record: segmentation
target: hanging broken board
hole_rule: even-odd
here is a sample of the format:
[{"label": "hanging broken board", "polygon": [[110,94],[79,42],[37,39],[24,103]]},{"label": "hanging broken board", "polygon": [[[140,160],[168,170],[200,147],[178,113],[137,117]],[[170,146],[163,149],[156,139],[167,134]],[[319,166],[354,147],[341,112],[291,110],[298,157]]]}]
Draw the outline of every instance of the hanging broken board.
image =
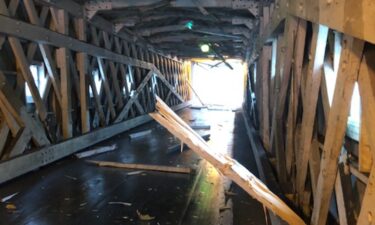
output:
[{"label": "hanging broken board", "polygon": [[167,106],[161,99],[156,96],[155,112],[149,115],[158,122],[174,135],[187,145],[200,156],[205,159],[223,174],[234,181],[236,183],[249,194],[256,199],[266,207],[288,223],[294,225],[305,225],[305,223],[294,211],[277,196],[273,192],[269,190],[267,186],[249,171],[239,163],[230,157],[214,150],[210,148],[204,140],[186,123]]}]

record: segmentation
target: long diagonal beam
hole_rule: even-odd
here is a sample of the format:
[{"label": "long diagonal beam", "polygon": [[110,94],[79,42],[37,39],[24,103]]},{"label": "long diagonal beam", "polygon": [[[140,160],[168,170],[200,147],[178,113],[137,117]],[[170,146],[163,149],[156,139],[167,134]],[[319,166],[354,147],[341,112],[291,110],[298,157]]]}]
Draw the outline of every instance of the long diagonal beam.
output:
[{"label": "long diagonal beam", "polygon": [[250,195],[276,214],[281,218],[290,224],[297,225],[305,225],[304,221],[278,197],[272,192],[255,176],[243,166],[233,159],[210,148],[205,141],[166,105],[161,99],[157,98],[156,107],[156,112],[149,115],[166,128],[173,134],[189,146],[194,151],[203,158],[205,159],[221,172],[236,183]]}]

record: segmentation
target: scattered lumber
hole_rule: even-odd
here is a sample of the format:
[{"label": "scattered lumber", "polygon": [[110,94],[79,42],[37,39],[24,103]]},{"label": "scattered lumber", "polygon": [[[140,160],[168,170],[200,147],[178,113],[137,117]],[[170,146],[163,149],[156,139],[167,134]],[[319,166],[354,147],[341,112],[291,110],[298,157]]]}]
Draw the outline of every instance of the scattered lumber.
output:
[{"label": "scattered lumber", "polygon": [[138,218],[142,221],[148,221],[153,220],[156,218],[153,216],[148,215],[150,214],[144,214],[140,213],[137,209],[136,213],[137,211]]},{"label": "scattered lumber", "polygon": [[143,137],[147,135],[151,134],[152,130],[151,132],[151,129],[143,131],[142,131],[130,134],[129,135],[130,139],[135,139]]},{"label": "scattered lumber", "polygon": [[162,125],[198,154],[209,162],[222,173],[231,179],[249,194],[281,218],[290,224],[297,225],[305,225],[304,221],[277,196],[267,188],[268,187],[255,176],[238,162],[226,155],[211,149],[204,140],[167,106],[161,99],[156,96],[156,112],[149,115]]},{"label": "scattered lumber", "polygon": [[146,170],[162,172],[179,173],[189,174],[193,172],[191,168],[183,167],[179,167],[165,166],[157,165],[137,164],[132,164],[116,162],[104,161],[100,161],[88,160],[87,162],[98,165],[98,166],[103,167],[110,167],[128,169]]},{"label": "scattered lumber", "polygon": [[7,196],[3,198],[2,198],[0,202],[4,203],[8,201],[18,194],[18,192]]},{"label": "scattered lumber", "polygon": [[108,202],[109,205],[116,205],[129,206],[129,207],[132,206],[132,203],[124,202]]},{"label": "scattered lumber", "polygon": [[207,108],[207,106],[190,106],[191,109],[202,109]]},{"label": "scattered lumber", "polygon": [[114,144],[110,146],[99,147],[94,149],[79,153],[75,154],[76,157],[82,159],[80,158],[84,158],[95,155],[100,154],[111,151],[115,150],[118,147],[116,146],[118,145]]},{"label": "scattered lumber", "polygon": [[211,129],[211,126],[210,125],[198,124],[193,124],[189,126],[193,129]]},{"label": "scattered lumber", "polygon": [[231,109],[224,106],[216,105],[211,105],[213,106],[208,106],[207,109],[213,111],[231,111]]}]

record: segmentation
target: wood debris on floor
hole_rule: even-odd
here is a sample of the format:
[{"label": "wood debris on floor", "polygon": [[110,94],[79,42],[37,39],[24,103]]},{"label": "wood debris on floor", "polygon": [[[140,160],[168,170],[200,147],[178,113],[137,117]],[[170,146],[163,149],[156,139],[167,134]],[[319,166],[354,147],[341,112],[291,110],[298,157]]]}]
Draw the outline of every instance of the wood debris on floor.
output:
[{"label": "wood debris on floor", "polygon": [[241,187],[249,194],[263,204],[264,206],[272,211],[281,218],[290,224],[301,225],[305,225],[305,222],[277,196],[267,188],[268,187],[243,166],[233,159],[226,155],[215,151],[208,146],[206,142],[163,102],[160,98],[156,97],[156,112],[150,114],[150,116],[170,131],[174,135],[185,143],[199,155],[208,161],[216,168],[229,178],[230,178]]},{"label": "wood debris on floor", "polygon": [[18,192],[13,194],[12,194],[5,197],[1,199],[2,204],[3,203],[8,201],[18,194]]},{"label": "wood debris on floor", "polygon": [[148,214],[144,214],[140,213],[138,210],[136,211],[139,219],[143,221],[148,221],[153,220],[156,218],[152,216],[151,216]]},{"label": "wood debris on floor", "polygon": [[210,125],[200,124],[192,124],[189,126],[193,129],[204,129],[208,130],[212,128],[211,127]]},{"label": "wood debris on floor", "polygon": [[130,139],[136,139],[141,138],[150,134],[151,134],[152,130],[149,129],[149,130],[142,131],[130,134],[129,135]]},{"label": "wood debris on floor", "polygon": [[100,147],[90,150],[82,152],[75,154],[76,157],[81,159],[82,158],[90,157],[91,156],[101,154],[107,152],[112,151],[118,148],[116,144],[112,144],[114,145]]},{"label": "wood debris on floor", "polygon": [[156,165],[136,164],[131,164],[115,162],[103,161],[96,161],[90,160],[86,162],[88,162],[103,167],[110,167],[128,169],[137,169],[155,171],[161,172],[180,173],[188,174],[192,173],[192,169],[187,167],[178,167],[166,166]]}]

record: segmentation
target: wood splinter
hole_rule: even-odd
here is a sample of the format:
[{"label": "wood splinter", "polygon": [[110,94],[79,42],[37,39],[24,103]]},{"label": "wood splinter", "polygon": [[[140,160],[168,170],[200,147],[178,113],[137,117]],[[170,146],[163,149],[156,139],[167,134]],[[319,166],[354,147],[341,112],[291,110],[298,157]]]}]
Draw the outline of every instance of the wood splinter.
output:
[{"label": "wood splinter", "polygon": [[249,194],[263,204],[267,208],[291,225],[305,225],[305,222],[277,196],[273,192],[268,189],[266,185],[262,182],[242,165],[233,159],[210,148],[204,140],[187,124],[166,105],[161,99],[156,96],[156,112],[149,115],[162,125],[199,155],[210,163],[223,174],[230,178]]}]

